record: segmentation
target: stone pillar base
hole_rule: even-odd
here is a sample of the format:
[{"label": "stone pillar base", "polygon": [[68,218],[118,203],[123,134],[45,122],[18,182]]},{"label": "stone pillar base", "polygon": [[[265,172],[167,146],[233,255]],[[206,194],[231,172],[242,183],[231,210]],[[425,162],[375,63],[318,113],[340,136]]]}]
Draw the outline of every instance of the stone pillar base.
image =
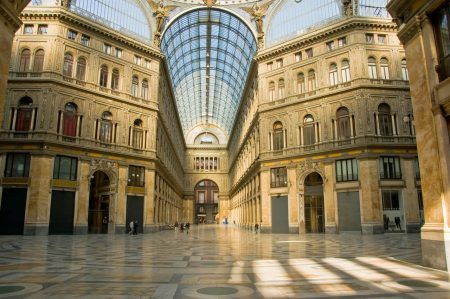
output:
[{"label": "stone pillar base", "polygon": [[48,235],[48,225],[44,225],[28,224],[27,226],[27,223],[24,227],[24,235]]},{"label": "stone pillar base", "polygon": [[326,225],[325,228],[325,233],[330,234],[337,234],[337,229],[336,225],[332,224],[334,225]]},{"label": "stone pillar base", "polygon": [[[450,232],[445,232],[442,224],[425,224],[421,230],[421,238],[422,258],[424,266],[442,270],[447,271],[448,268],[447,263],[450,257]],[[445,251],[449,251],[448,253]]]},{"label": "stone pillar base", "polygon": [[123,234],[127,233],[127,231],[125,225],[116,225],[115,228],[115,234]]},{"label": "stone pillar base", "polygon": [[406,232],[409,233],[420,233],[421,228],[419,223],[409,223],[407,224],[406,225]]},{"label": "stone pillar base", "polygon": [[88,234],[88,226],[82,225],[76,225],[78,226],[74,226],[73,234],[76,235],[83,235]]},{"label": "stone pillar base", "polygon": [[299,227],[297,226],[290,226],[289,229],[289,233],[292,234],[299,234]]},{"label": "stone pillar base", "polygon": [[362,227],[362,234],[382,234],[384,233],[384,229],[382,225],[380,224],[364,224],[363,222]]}]

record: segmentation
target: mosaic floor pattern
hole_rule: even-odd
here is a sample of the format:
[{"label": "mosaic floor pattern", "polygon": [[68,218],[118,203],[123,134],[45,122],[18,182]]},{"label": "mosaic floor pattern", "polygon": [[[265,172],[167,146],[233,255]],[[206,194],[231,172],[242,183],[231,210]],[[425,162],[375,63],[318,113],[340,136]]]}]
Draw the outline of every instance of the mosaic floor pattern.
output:
[{"label": "mosaic floor pattern", "polygon": [[421,267],[420,235],[391,234],[370,236],[356,234],[324,235],[280,235],[260,234],[232,227],[208,225],[192,228],[189,234],[171,231],[136,236],[122,235],[46,236],[0,236],[0,298],[325,298],[450,298],[450,285],[447,273]]}]

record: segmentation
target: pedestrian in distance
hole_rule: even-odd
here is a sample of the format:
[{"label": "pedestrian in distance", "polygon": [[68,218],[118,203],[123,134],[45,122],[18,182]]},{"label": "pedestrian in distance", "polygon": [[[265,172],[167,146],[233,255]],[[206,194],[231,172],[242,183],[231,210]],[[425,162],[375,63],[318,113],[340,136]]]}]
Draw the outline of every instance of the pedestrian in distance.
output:
[{"label": "pedestrian in distance", "polygon": [[130,221],[129,226],[130,231],[129,229],[129,235],[132,235],[134,232],[134,221]]},{"label": "pedestrian in distance", "polygon": [[255,233],[258,233],[259,225],[257,222],[255,225]]},{"label": "pedestrian in distance", "polygon": [[188,221],[186,224],[186,232],[188,235],[190,227],[190,223]]},{"label": "pedestrian in distance", "polygon": [[179,225],[177,221],[175,221],[174,228],[174,229],[176,233],[178,229],[178,225]]},{"label": "pedestrian in distance", "polygon": [[137,235],[138,233],[138,222],[136,219],[134,222],[133,231],[133,235]]}]

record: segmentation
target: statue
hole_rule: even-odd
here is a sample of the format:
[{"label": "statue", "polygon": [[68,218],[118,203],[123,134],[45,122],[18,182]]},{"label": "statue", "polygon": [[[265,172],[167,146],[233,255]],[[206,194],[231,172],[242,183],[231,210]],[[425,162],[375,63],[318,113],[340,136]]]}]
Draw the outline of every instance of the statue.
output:
[{"label": "statue", "polygon": [[162,0],[157,1],[156,3],[154,0],[147,0],[148,3],[151,7],[154,12],[153,15],[155,16],[156,20],[155,41],[154,39],[155,45],[159,47],[160,43],[161,34],[162,32],[164,23],[167,18],[170,14],[171,11],[178,7],[179,6],[171,5],[164,5]]},{"label": "statue", "polygon": [[244,11],[248,13],[252,16],[252,20],[255,22],[258,36],[258,47],[260,50],[263,46],[264,41],[263,22],[263,18],[264,18],[269,7],[272,3],[275,0],[271,0],[260,6],[258,2],[257,2],[251,7],[241,7]]},{"label": "statue", "polygon": [[342,0],[343,10],[344,15],[349,17],[353,15],[353,8],[352,1],[350,0]]}]

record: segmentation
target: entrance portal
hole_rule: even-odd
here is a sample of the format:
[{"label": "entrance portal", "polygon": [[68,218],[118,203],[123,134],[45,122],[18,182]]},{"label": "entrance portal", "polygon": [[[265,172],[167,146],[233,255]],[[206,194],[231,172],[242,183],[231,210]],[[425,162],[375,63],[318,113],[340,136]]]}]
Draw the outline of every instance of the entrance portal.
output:
[{"label": "entrance portal", "polygon": [[88,224],[88,233],[101,233],[105,234],[108,233],[109,214],[110,192],[110,179],[104,172],[100,171],[96,171],[91,178],[90,187],[89,207]]},{"label": "entrance portal", "polygon": [[324,207],[323,186],[323,182],[322,177],[317,173],[315,172],[308,175],[305,180],[304,184],[305,188],[305,227],[307,233],[324,233]]},{"label": "entrance portal", "polygon": [[204,223],[208,224],[213,223],[218,223],[219,219],[215,219],[218,213],[218,196],[219,190],[217,184],[210,180],[203,180],[197,184],[194,190],[195,194],[195,219],[196,223]]}]

